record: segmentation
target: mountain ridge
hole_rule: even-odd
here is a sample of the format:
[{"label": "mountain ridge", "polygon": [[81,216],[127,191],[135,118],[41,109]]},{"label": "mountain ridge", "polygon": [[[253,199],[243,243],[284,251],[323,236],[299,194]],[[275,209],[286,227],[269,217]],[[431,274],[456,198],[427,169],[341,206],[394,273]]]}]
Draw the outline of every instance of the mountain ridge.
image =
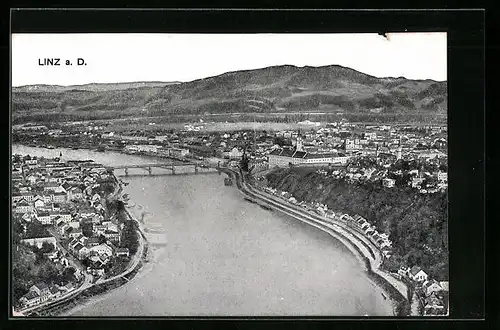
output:
[{"label": "mountain ridge", "polygon": [[62,85],[40,84],[35,84],[16,86],[12,87],[13,91],[23,91],[27,90],[34,91],[44,91],[52,89],[53,90],[63,91],[74,90],[99,90],[99,86],[102,89],[110,86],[117,87],[114,89],[123,89],[134,88],[135,85],[142,87],[151,86],[163,86],[183,83],[178,81],[167,82],[159,81],[133,81],[129,82],[123,82],[91,83],[72,85]]},{"label": "mountain ridge", "polygon": [[186,82],[143,82],[92,84],[59,87],[48,85],[40,85],[16,87],[12,88],[13,118],[28,117],[33,115],[62,114],[72,117],[84,118],[90,114],[95,117],[106,112],[106,116],[143,116],[150,115],[165,116],[189,114],[194,115],[229,113],[246,113],[307,112],[322,111],[326,113],[358,113],[391,114],[422,113],[426,116],[446,115],[447,107],[447,81],[440,82],[429,79],[423,80],[412,80],[401,77],[391,77],[379,78],[348,68],[337,65],[331,65],[316,67],[308,66],[281,65],[256,69],[227,72],[219,75]]}]

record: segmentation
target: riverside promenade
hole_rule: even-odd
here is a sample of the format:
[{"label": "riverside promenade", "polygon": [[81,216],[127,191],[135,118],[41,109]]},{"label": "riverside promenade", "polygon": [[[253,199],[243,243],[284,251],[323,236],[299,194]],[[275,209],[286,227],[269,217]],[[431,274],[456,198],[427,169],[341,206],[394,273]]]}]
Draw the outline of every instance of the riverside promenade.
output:
[{"label": "riverside promenade", "polygon": [[[280,199],[275,196],[260,190],[256,189],[250,185],[246,184],[246,187],[266,199],[270,199],[278,203],[282,203],[287,206],[310,217],[319,222],[323,225],[334,230],[349,239],[349,243],[357,245],[358,249],[363,252],[363,256],[369,259],[373,272],[374,272],[381,276],[398,290],[405,298],[407,294],[407,285],[393,277],[384,271],[380,270],[384,257],[381,251],[366,236],[359,232],[350,228],[345,224],[337,220],[321,216],[312,212],[309,212],[297,206]],[[362,244],[356,244],[357,240]]]},{"label": "riverside promenade", "polygon": [[[256,189],[246,182],[241,174],[236,170],[229,168],[221,168],[221,170],[234,177],[238,188],[244,195],[258,201],[259,203],[283,213],[326,232],[336,238],[348,248],[366,267],[367,272],[371,275],[370,277],[387,292],[395,304],[400,305],[398,309],[399,313],[407,308],[401,308],[408,303],[406,285],[380,269],[383,260],[383,256],[380,250],[376,247],[363,235],[347,227],[342,223],[325,218],[296,206],[274,196]],[[407,315],[407,310],[402,313]]]}]

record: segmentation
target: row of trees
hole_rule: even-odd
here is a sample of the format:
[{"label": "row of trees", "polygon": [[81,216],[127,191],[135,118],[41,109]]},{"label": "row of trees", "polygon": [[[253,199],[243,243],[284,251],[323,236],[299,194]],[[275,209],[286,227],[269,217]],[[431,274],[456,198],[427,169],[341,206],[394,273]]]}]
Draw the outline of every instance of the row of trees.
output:
[{"label": "row of trees", "polygon": [[120,247],[125,247],[129,249],[130,254],[136,254],[139,244],[139,239],[137,230],[135,222],[129,218],[126,212],[125,205],[122,200],[112,200],[107,202],[108,211],[110,215],[115,215],[120,226],[123,226],[121,230],[120,243]]}]

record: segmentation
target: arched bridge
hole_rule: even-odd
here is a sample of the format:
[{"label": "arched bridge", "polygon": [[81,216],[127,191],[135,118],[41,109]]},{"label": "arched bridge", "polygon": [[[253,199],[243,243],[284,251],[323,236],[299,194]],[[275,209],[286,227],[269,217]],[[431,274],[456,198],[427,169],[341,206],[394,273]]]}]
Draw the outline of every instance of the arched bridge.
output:
[{"label": "arched bridge", "polygon": [[167,163],[136,164],[119,165],[117,166],[113,166],[107,167],[114,170],[119,170],[123,169],[125,173],[125,177],[129,175],[129,169],[139,168],[147,170],[149,175],[153,175],[153,168],[161,169],[165,169],[169,171],[163,171],[160,173],[155,173],[154,175],[164,175],[187,174],[192,174],[211,173],[218,172],[217,166],[210,166],[203,163],[189,162],[169,162]]}]

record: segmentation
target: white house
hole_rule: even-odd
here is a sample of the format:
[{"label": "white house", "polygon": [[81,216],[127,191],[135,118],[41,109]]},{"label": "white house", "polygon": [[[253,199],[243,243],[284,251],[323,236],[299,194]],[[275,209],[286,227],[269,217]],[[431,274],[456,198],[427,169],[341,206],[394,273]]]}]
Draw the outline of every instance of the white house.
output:
[{"label": "white house", "polygon": [[435,280],[432,280],[424,282],[423,286],[426,296],[430,296],[433,292],[437,292],[442,291],[442,288],[439,283]]},{"label": "white house", "polygon": [[84,198],[84,197],[83,193],[81,189],[77,187],[72,187],[74,188],[70,188],[68,192],[68,199],[73,200],[80,200]]},{"label": "white house", "polygon": [[92,197],[92,199],[90,199],[94,202],[97,201],[101,201],[101,198],[99,194],[95,193]]},{"label": "white house", "polygon": [[419,187],[424,180],[424,178],[420,177],[416,177],[414,178],[413,178],[411,182],[411,186],[414,188]]},{"label": "white house", "polygon": [[179,157],[183,157],[189,154],[189,150],[188,149],[180,148],[171,148],[169,152],[171,156]]},{"label": "white house", "polygon": [[102,254],[104,254],[108,256],[112,256],[113,254],[113,250],[110,246],[105,243],[99,245],[91,247],[89,250],[92,252],[96,252],[101,255]]},{"label": "white house", "polygon": [[33,208],[31,204],[25,200],[22,200],[18,202],[15,207],[14,210],[15,213],[27,213],[33,211]]},{"label": "white house", "polygon": [[441,285],[442,291],[447,292],[449,291],[449,281],[440,281],[439,283],[440,287]]},{"label": "white house", "polygon": [[35,218],[41,223],[44,225],[51,225],[53,220],[49,212],[43,211],[37,211],[35,214]]},{"label": "white house", "polygon": [[66,222],[68,222],[72,220],[72,217],[70,213],[66,211],[60,211],[59,215],[62,220]]},{"label": "white house", "polygon": [[41,298],[39,294],[33,291],[30,291],[21,297],[19,301],[26,307],[30,307],[38,304],[41,302]]},{"label": "white house", "polygon": [[111,241],[118,242],[119,242],[120,238],[120,235],[118,231],[115,231],[106,229],[103,234],[106,239]]},{"label": "white house", "polygon": [[22,238],[21,243],[26,244],[32,246],[36,246],[39,248],[41,248],[44,242],[54,245],[55,248],[56,246],[56,238],[52,236],[47,236],[49,237],[41,237],[35,238],[23,239]]},{"label": "white house", "polygon": [[230,151],[226,152],[225,155],[226,156],[231,159],[240,159],[242,157],[243,153],[243,152],[236,147],[233,147]]},{"label": "white house", "polygon": [[80,227],[80,222],[78,221],[71,221],[67,223],[68,225],[69,226],[75,229],[79,229]]},{"label": "white house", "polygon": [[437,179],[440,181],[446,182],[447,180],[447,172],[443,172],[439,171],[437,174]]},{"label": "white house", "polygon": [[82,230],[80,229],[74,229],[73,227],[69,227],[72,228],[71,232],[67,235],[72,238],[76,238],[80,236],[81,234],[82,236]]},{"label": "white house", "polygon": [[413,266],[410,270],[408,275],[410,278],[411,279],[417,282],[423,282],[427,281],[428,277],[428,276],[421,268],[417,266]]},{"label": "white house", "polygon": [[382,182],[384,187],[391,188],[395,186],[395,180],[393,179],[388,178],[384,178]]},{"label": "white house", "polygon": [[128,257],[129,255],[129,249],[127,248],[117,248],[115,252],[115,254],[117,257],[122,256]]},{"label": "white house", "polygon": [[36,183],[38,179],[38,177],[34,175],[30,175],[26,177],[26,179],[31,185],[32,183],[32,185]]},{"label": "white house", "polygon": [[26,201],[31,202],[33,201],[34,197],[33,193],[29,192],[24,192],[22,193],[21,194],[21,195]]},{"label": "white house", "polygon": [[[49,192],[42,192],[41,195],[36,195],[39,196],[45,203],[49,203],[52,202],[53,198],[53,193]],[[36,196],[35,198],[37,198]]]},{"label": "white house", "polygon": [[67,193],[63,191],[53,192],[53,201],[57,203],[62,203],[66,201],[67,199]]},{"label": "white house", "polygon": [[78,253],[78,257],[80,260],[83,259],[88,256],[89,252],[89,249],[86,247],[82,245],[81,248],[79,245],[78,247],[79,249],[75,251]]}]

